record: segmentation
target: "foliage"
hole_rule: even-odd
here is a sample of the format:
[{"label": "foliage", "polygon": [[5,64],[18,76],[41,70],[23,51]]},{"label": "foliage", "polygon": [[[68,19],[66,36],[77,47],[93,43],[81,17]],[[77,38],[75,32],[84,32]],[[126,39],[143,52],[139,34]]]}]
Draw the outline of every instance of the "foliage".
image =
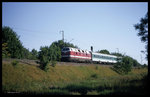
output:
[{"label": "foliage", "polygon": [[39,53],[39,57],[38,57],[40,61],[41,67],[43,70],[48,71],[49,67],[49,63],[51,62],[51,63],[54,68],[56,64],[56,60],[60,58],[58,57],[62,57],[60,55],[62,54],[58,51],[60,51],[58,47],[54,44],[53,43],[50,47],[46,46],[45,47],[41,47]]},{"label": "foliage", "polygon": [[19,62],[15,60],[13,61],[12,62],[11,64],[14,66],[17,66]]},{"label": "foliage", "polygon": [[55,67],[57,63],[57,61],[53,61],[52,59],[51,63],[52,67]]},{"label": "foliage", "polygon": [[31,53],[32,55],[32,59],[36,60],[38,58],[38,54],[37,50],[33,49],[32,49]]},{"label": "foliage", "polygon": [[123,56],[125,57],[122,57],[121,61],[117,62],[113,67],[115,70],[116,71],[121,74],[126,74],[131,71],[133,64],[133,63],[132,59],[128,56]]},{"label": "foliage", "polygon": [[7,43],[7,49],[3,48],[4,50],[8,50],[6,51],[10,53],[10,57],[13,58],[22,58],[23,54],[22,56],[23,52],[22,51],[23,48],[22,44],[19,39],[19,36],[15,33],[17,32],[15,32],[9,27],[6,26],[2,27],[2,44]]},{"label": "foliage", "polygon": [[22,58],[27,59],[32,59],[32,55],[29,50],[30,49],[23,48],[22,50],[23,54]]},{"label": "foliage", "polygon": [[110,54],[108,50],[104,49],[104,50],[97,51],[97,53],[109,54]]},{"label": "foliage", "polygon": [[47,63],[44,68],[44,72],[45,70],[46,72],[49,71],[50,67],[51,66]]},{"label": "foliage", "polygon": [[[10,58],[27,59],[31,59],[36,60],[37,58],[40,59],[41,64],[44,64],[44,68],[49,62],[50,61],[60,61],[61,59],[61,49],[64,47],[73,47],[77,48],[77,46],[72,45],[74,44],[64,42],[61,40],[53,42],[50,46],[46,48],[47,50],[44,49],[44,46],[39,53],[41,55],[38,55],[38,52],[34,49],[33,48],[31,52],[30,53],[29,49],[24,48],[20,40],[19,41],[19,37],[16,32],[13,31],[10,27],[4,26],[2,29],[2,57],[5,58],[10,57]],[[42,55],[43,54],[45,55]]]},{"label": "foliage", "polygon": [[73,46],[75,45],[69,43],[65,43],[61,40],[57,41],[56,41],[52,43],[48,48],[48,46],[42,47],[41,46],[38,56],[38,60],[39,58],[41,65],[42,63],[41,67],[44,69],[46,65],[50,62],[51,62],[52,66],[55,67],[56,63],[56,61],[61,61],[61,50],[64,46],[75,47],[77,46]]},{"label": "foliage", "polygon": [[133,66],[136,67],[140,67],[142,65],[138,62],[136,61],[138,60],[136,60],[132,58],[131,57],[133,64]]},{"label": "foliage", "polygon": [[148,61],[148,11],[144,18],[141,18],[140,23],[135,24],[134,26],[136,30],[138,30],[139,33],[138,34],[139,37],[141,37],[141,41],[146,43],[146,47],[145,45],[146,51],[146,57]]},{"label": "foliage", "polygon": [[123,57],[124,55],[120,53],[119,53],[114,52],[110,54],[113,55],[120,57]]},{"label": "foliage", "polygon": [[40,63],[41,65],[41,69],[46,70],[47,72],[47,67],[49,66],[47,66],[50,60],[49,50],[48,46],[44,46],[46,47],[40,47],[39,56]]},{"label": "foliage", "polygon": [[[50,47],[51,55],[51,60],[53,60],[57,61],[55,60],[60,61],[61,59],[61,51],[63,47],[70,47],[77,48],[79,47],[72,45],[74,44],[63,42],[62,40],[58,40],[58,41],[53,42]],[[52,59],[53,58],[55,59]]]},{"label": "foliage", "polygon": [[49,48],[50,56],[50,60],[56,61],[60,61],[61,57],[61,49],[57,46],[56,42],[55,42],[51,44]]},{"label": "foliage", "polygon": [[14,30],[9,27],[5,26],[3,27],[2,28],[2,57],[5,58],[10,58],[8,57],[12,58],[25,59],[36,59],[37,55],[37,52],[34,48],[33,51],[31,52],[23,46],[20,40],[19,41],[19,37],[16,32],[12,31]]},{"label": "foliage", "polygon": [[3,43],[2,46],[2,57],[5,58],[6,58],[10,57],[10,53],[8,52],[8,48],[7,43]]}]

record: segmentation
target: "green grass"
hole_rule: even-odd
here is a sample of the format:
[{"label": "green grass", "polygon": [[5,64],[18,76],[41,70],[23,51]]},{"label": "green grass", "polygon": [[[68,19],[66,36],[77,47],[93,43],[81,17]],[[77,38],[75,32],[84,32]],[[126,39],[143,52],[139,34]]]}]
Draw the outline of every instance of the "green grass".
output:
[{"label": "green grass", "polygon": [[146,87],[147,83],[146,76],[148,71],[147,68],[135,69],[134,69],[127,75],[120,75],[114,71],[109,67],[104,67],[99,65],[97,66],[90,65],[84,66],[79,66],[57,65],[54,67],[50,66],[50,69],[47,73],[39,68],[40,67],[20,63],[19,62],[17,66],[14,66],[10,63],[3,63],[2,66],[2,91],[3,93],[12,92],[17,92],[36,95],[36,94],[57,95],[105,95],[128,94],[135,94],[139,95],[143,94],[147,94]]}]

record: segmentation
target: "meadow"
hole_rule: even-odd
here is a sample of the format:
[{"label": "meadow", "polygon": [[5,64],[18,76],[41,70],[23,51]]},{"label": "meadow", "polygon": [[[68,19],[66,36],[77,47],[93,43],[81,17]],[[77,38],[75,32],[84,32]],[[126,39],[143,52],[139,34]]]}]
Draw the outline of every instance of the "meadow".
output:
[{"label": "meadow", "polygon": [[18,65],[14,66],[9,62],[2,62],[2,93],[6,93],[5,94],[13,92],[14,93],[34,95],[144,95],[148,94],[147,88],[148,88],[147,84],[148,84],[147,78],[148,70],[147,68],[133,68],[131,72],[128,73],[130,74],[125,75],[121,75],[117,73],[110,67],[98,65],[86,65],[82,66],[82,65],[77,66],[71,65],[57,65],[54,67],[50,66],[50,70],[46,72],[42,70],[37,66],[25,64],[26,63],[20,63],[19,61]]}]

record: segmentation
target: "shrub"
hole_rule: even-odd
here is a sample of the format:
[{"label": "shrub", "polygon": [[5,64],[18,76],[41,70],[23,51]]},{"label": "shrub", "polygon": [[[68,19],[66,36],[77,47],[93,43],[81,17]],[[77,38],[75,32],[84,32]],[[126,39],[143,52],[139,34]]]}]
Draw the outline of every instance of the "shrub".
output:
[{"label": "shrub", "polygon": [[49,71],[50,66],[49,66],[48,62],[44,67],[44,71],[47,71],[45,72]]},{"label": "shrub", "polygon": [[133,64],[133,62],[131,58],[127,56],[126,56],[124,57],[123,57],[121,61],[118,62],[113,66],[114,70],[120,74],[128,74],[128,72],[130,72],[132,68]]},{"label": "shrub", "polygon": [[10,63],[14,66],[17,66],[19,62],[15,60]]},{"label": "shrub", "polygon": [[57,63],[57,61],[51,61],[52,68],[53,67],[55,67]]},{"label": "shrub", "polygon": [[40,61],[41,66],[40,64],[41,68],[41,69],[46,70],[48,69],[48,65],[50,58],[49,53],[49,49],[46,45],[45,47],[41,47],[39,53],[39,57],[38,58]]}]

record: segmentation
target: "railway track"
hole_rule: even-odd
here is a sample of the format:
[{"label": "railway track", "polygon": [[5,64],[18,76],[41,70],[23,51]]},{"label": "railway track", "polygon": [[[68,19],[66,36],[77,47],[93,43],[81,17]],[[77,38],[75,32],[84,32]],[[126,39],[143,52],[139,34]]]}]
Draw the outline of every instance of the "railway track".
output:
[{"label": "railway track", "polygon": [[[24,59],[14,59],[8,58],[10,59],[2,59],[2,62],[5,63],[10,63],[15,60],[20,62],[21,63],[31,65],[39,66],[40,65],[38,60],[34,60]],[[70,62],[57,62],[57,65],[63,65],[61,66],[65,65],[69,65],[67,66],[71,65],[76,66],[81,66],[94,65],[99,65],[107,67],[111,67],[114,65],[107,64],[103,64],[89,63],[84,63]]]}]

